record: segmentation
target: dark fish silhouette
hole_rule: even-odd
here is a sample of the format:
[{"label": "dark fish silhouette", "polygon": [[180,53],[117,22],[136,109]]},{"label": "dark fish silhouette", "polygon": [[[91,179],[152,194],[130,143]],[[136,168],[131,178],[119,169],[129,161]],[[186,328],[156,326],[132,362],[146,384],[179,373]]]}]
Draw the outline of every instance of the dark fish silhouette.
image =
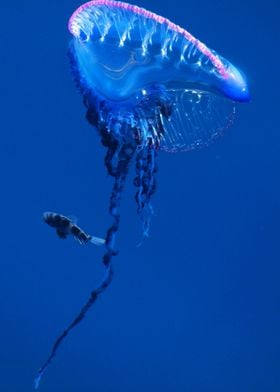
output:
[{"label": "dark fish silhouette", "polygon": [[56,229],[57,235],[62,239],[66,239],[68,235],[73,235],[76,240],[81,244],[85,244],[89,243],[89,242],[99,246],[105,244],[105,240],[97,237],[92,236],[86,233],[71,219],[61,214],[56,213],[52,212],[44,212],[43,217],[44,221],[50,226]]}]

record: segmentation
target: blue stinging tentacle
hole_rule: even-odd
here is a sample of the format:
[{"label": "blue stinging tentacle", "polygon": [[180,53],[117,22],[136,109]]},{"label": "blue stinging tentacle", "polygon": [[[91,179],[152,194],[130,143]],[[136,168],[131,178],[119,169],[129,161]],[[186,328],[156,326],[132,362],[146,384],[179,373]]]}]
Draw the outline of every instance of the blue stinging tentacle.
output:
[{"label": "blue stinging tentacle", "polygon": [[[115,236],[119,228],[120,220],[120,207],[121,197],[125,182],[129,163],[133,155],[133,151],[125,145],[117,155],[117,161],[113,163],[113,156],[116,152],[115,148],[112,153],[108,150],[107,156],[108,154],[112,161],[106,156],[108,160],[109,173],[114,176],[114,184],[110,199],[109,211],[114,221],[107,231],[105,243],[107,251],[103,257],[103,263],[106,269],[106,272],[104,277],[100,284],[92,291],[88,300],[82,308],[77,316],[61,334],[54,343],[50,354],[43,366],[40,368],[34,381],[34,386],[36,390],[38,388],[42,377],[47,368],[50,364],[55,356],[59,347],[64,339],[66,338],[70,331],[80,323],[97,299],[99,295],[103,293],[112,281],[113,275],[112,257],[118,254],[115,249]],[[132,156],[128,153],[132,151]]]},{"label": "blue stinging tentacle", "polygon": [[77,316],[72,322],[61,334],[56,340],[53,346],[50,354],[46,361],[39,370],[36,377],[34,381],[34,387],[36,390],[39,386],[41,379],[47,368],[50,364],[55,356],[59,347],[64,339],[66,338],[70,331],[82,321],[88,311],[95,302],[100,294],[109,286],[112,280],[113,276],[113,269],[111,264],[108,264],[105,275],[103,279],[96,289],[92,291],[88,300],[82,308]]},{"label": "blue stinging tentacle", "polygon": [[157,151],[156,149],[149,147],[138,150],[136,157],[136,176],[134,180],[134,184],[138,189],[136,193],[135,198],[137,205],[137,211],[141,219],[143,227],[143,236],[145,237],[149,236],[150,222],[153,211],[150,201],[152,196],[156,189],[156,184],[155,175],[157,171],[156,161]]}]

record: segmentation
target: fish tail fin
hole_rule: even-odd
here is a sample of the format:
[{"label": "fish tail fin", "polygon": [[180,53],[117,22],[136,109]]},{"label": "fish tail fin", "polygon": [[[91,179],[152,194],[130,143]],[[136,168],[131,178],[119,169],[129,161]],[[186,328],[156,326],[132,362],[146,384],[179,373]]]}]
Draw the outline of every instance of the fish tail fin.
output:
[{"label": "fish tail fin", "polygon": [[93,236],[91,236],[89,242],[93,243],[95,245],[100,246],[105,244],[105,240],[101,238]]},{"label": "fish tail fin", "polygon": [[39,387],[40,382],[44,372],[44,370],[40,369],[38,372],[38,373],[35,379],[34,380],[34,389],[38,389]]}]

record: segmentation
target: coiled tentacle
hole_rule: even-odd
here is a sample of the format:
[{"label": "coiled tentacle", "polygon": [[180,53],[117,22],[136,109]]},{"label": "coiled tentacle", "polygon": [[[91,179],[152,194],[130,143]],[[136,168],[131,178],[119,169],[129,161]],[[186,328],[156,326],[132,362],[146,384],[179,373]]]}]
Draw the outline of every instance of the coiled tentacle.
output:
[{"label": "coiled tentacle", "polygon": [[113,149],[109,148],[108,149],[105,161],[108,171],[114,178],[114,184],[110,199],[110,203],[109,210],[113,220],[112,224],[107,231],[105,243],[107,250],[103,257],[103,263],[106,269],[106,272],[104,277],[100,284],[92,291],[87,301],[81,309],[79,313],[63,332],[59,336],[54,343],[49,356],[46,361],[39,370],[34,381],[34,386],[36,390],[39,386],[40,382],[43,375],[55,356],[60,346],[71,330],[77,326],[84,318],[101,293],[105,291],[112,281],[113,275],[112,257],[117,255],[115,247],[115,237],[119,228],[120,220],[120,207],[121,197],[124,186],[129,164],[134,152],[130,146],[122,146],[119,150],[117,144],[115,144]]},{"label": "coiled tentacle", "polygon": [[[34,382],[35,388],[39,387],[40,380],[55,356],[58,349],[71,330],[81,322],[100,294],[104,292],[111,282],[113,277],[112,257],[118,254],[115,248],[115,238],[119,228],[120,220],[120,201],[130,163],[136,153],[136,176],[134,182],[138,189],[136,196],[137,209],[143,224],[143,237],[148,236],[152,212],[151,197],[156,189],[155,175],[157,170],[156,159],[161,137],[164,132],[160,115],[167,116],[167,110],[170,106],[169,100],[161,86],[156,86],[146,95],[139,98],[137,106],[133,112],[127,108],[112,102],[108,102],[88,88],[84,79],[80,78],[78,84],[81,90],[87,111],[86,115],[88,122],[98,130],[102,143],[107,149],[105,164],[109,174],[115,179],[110,199],[109,211],[113,221],[107,232],[105,240],[106,252],[103,257],[103,263],[106,269],[105,275],[102,281],[91,293],[87,301],[78,314],[65,330],[61,333],[54,343],[49,356],[38,372]],[[70,57],[74,76],[77,81],[78,72],[76,68],[74,54],[70,52]],[[160,99],[157,97],[160,91]]]},{"label": "coiled tentacle", "polygon": [[135,198],[137,205],[137,212],[142,220],[143,230],[143,236],[147,238],[149,234],[151,217],[153,213],[153,209],[151,203],[151,196],[155,193],[156,189],[156,178],[157,166],[156,162],[157,154],[157,150],[153,148],[146,148],[138,151],[136,157],[136,176],[134,179],[134,184],[138,189],[136,193]]}]

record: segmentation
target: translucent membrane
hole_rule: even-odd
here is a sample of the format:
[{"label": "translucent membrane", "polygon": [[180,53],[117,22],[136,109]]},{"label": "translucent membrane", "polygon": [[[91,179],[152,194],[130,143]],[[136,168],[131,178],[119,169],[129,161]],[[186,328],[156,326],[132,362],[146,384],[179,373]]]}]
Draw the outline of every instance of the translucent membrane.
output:
[{"label": "translucent membrane", "polygon": [[172,152],[188,151],[206,146],[223,134],[225,130],[229,128],[233,122],[235,114],[235,107],[233,102],[221,96],[205,91],[182,89],[176,89],[168,91],[172,98],[173,104],[173,108],[171,116],[167,119],[161,116],[161,120],[164,129],[164,133],[160,138],[160,149],[165,151]]}]

